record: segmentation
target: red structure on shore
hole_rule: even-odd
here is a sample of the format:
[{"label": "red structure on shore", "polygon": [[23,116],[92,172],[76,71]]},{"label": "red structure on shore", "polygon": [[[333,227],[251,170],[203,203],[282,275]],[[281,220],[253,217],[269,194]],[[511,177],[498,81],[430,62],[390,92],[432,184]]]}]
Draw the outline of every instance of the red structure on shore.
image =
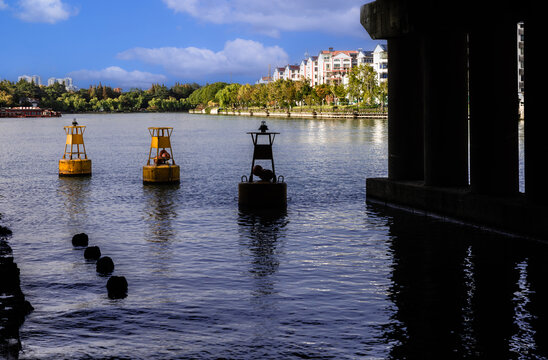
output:
[{"label": "red structure on shore", "polygon": [[0,118],[12,118],[35,117],[60,117],[62,113],[49,109],[42,109],[38,107],[14,107],[10,108],[0,108]]}]

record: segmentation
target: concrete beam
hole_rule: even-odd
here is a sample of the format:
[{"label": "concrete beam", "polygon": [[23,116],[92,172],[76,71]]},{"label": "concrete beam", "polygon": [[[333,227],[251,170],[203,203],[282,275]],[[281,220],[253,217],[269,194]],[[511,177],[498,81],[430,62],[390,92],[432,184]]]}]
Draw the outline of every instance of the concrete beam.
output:
[{"label": "concrete beam", "polygon": [[373,39],[386,39],[401,36],[410,33],[412,29],[409,26],[409,10],[407,5],[407,1],[393,0],[379,0],[363,5],[361,8],[360,20],[362,25]]},{"label": "concrete beam", "polygon": [[523,194],[518,194],[512,197],[504,196],[488,196],[471,192],[469,187],[458,187],[450,188],[426,186],[421,181],[395,181],[384,178],[367,178],[366,183],[366,195],[368,200],[411,209],[418,213],[452,219],[493,230],[497,230],[513,234],[539,239],[548,239],[548,224],[545,220],[548,216],[548,207],[539,205],[534,207],[528,202]]}]

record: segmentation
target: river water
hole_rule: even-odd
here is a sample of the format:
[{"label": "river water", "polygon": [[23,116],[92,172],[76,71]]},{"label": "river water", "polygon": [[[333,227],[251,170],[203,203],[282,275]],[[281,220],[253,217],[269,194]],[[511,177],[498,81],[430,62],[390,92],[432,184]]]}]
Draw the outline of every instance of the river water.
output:
[{"label": "river water", "polygon": [[[251,137],[245,133],[259,128],[260,118],[179,114],[121,114],[117,115],[77,115],[80,124],[88,126],[84,135],[87,152],[93,163],[92,178],[58,178],[58,161],[63,152],[65,139],[62,127],[71,123],[72,117],[41,119],[0,119],[0,208],[3,223],[14,231],[9,241],[21,272],[22,290],[36,310],[28,316],[20,332],[22,344],[21,359],[351,359],[547,358],[548,354],[548,245],[427,218],[366,203],[364,186],[366,177],[387,176],[386,120],[266,119],[271,131],[279,131],[274,147],[277,174],[285,176],[289,199],[287,211],[275,213],[252,213],[237,209],[237,185],[242,175],[248,175],[252,152]],[[174,126],[172,142],[175,161],[182,167],[180,186],[143,186],[142,167],[146,162],[150,145],[149,126]],[[71,237],[80,231],[89,234],[90,242],[115,261],[114,275],[126,276],[130,292],[126,299],[109,300],[105,286],[107,278],[96,274],[94,262],[84,260],[82,250],[71,247]]]}]

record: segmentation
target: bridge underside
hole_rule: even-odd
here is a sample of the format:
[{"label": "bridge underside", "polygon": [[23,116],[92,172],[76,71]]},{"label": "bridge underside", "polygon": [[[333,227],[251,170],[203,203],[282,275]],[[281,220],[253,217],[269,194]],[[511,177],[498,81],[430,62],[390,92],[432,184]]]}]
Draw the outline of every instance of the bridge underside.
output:
[{"label": "bridge underside", "polygon": [[[379,0],[362,6],[360,20],[373,39],[386,39],[388,47],[388,179],[367,179],[367,198],[406,206],[506,231],[548,239],[548,227],[541,223],[548,222],[548,177],[546,170],[548,150],[548,123],[543,113],[543,89],[547,81],[547,67],[542,62],[544,28],[539,2],[498,0],[445,2],[425,0]],[[525,194],[519,192],[519,140],[518,59],[524,62],[525,105],[524,142]],[[525,58],[519,59],[517,49],[517,22],[525,22]]]}]

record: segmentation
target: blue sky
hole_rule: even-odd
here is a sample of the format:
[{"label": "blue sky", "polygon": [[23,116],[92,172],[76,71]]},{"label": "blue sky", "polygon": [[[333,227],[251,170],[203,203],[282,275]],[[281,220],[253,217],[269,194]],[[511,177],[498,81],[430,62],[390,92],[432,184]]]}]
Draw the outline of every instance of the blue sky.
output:
[{"label": "blue sky", "polygon": [[19,75],[40,75],[43,83],[50,77],[71,76],[77,86],[86,88],[91,84],[102,84],[127,89],[134,87],[149,88],[151,83],[163,83],[170,86],[177,82],[183,83],[192,82],[203,84],[217,81],[253,83],[261,76],[267,76],[269,63],[272,67],[301,62],[306,51],[312,56],[332,46],[335,50],[372,50],[378,42],[371,39],[359,23],[359,7],[369,0],[105,0],[0,0],[0,31],[3,40],[0,55],[0,78],[15,81]]}]

